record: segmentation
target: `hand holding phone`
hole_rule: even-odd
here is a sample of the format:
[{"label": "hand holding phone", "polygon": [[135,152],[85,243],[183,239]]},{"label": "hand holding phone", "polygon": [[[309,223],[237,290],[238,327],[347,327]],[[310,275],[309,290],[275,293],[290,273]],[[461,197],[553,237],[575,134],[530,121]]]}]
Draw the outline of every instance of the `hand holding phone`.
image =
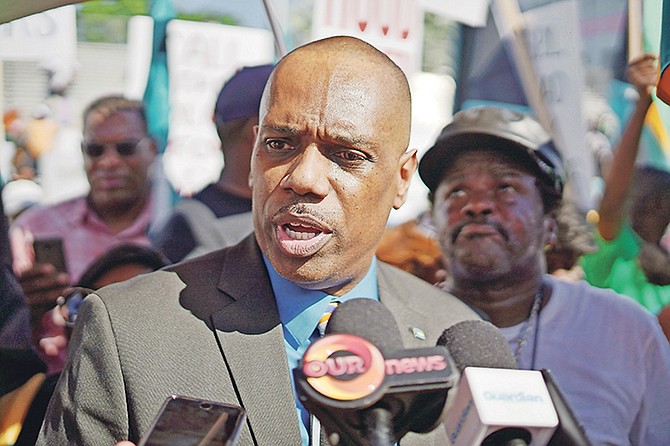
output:
[{"label": "hand holding phone", "polygon": [[62,239],[58,238],[45,238],[43,239],[36,239],[33,243],[33,248],[35,255],[35,263],[40,264],[52,264],[58,272],[67,272],[66,264]]},{"label": "hand holding phone", "polygon": [[[56,305],[58,297],[64,295],[70,284],[70,278],[67,273],[62,240],[53,238],[39,239],[35,240],[31,231],[15,228],[12,232],[12,251],[14,255],[14,270],[27,302],[30,306],[32,321],[39,321],[45,312],[49,311]],[[54,266],[46,268],[44,264],[49,264]]]},{"label": "hand holding phone", "polygon": [[241,406],[181,396],[171,395],[166,399],[148,432],[143,437],[138,446],[235,446],[242,428],[247,416]]}]

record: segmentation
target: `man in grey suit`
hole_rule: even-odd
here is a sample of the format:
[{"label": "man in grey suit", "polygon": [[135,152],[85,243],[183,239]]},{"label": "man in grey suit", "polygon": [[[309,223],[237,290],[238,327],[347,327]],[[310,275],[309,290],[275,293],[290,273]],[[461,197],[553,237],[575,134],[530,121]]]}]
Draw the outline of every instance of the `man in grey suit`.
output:
[{"label": "man in grey suit", "polygon": [[[319,318],[332,298],[368,297],[378,299],[391,310],[398,322],[406,348],[433,346],[443,330],[459,321],[479,317],[457,299],[408,274],[376,260],[374,254],[391,210],[403,205],[417,162],[416,150],[408,150],[410,127],[410,90],[404,74],[384,53],[353,37],[334,37],[307,44],[286,55],[277,65],[263,94],[250,177],[255,232],[239,244],[99,291],[87,297],[78,316],[69,359],[47,414],[38,444],[111,445],[120,440],[138,441],[147,429],[164,399],[171,393],[241,405],[249,418],[240,438],[240,445],[306,445],[309,441],[309,418],[293,392],[291,371],[308,345]],[[425,435],[407,434],[400,445],[448,444],[442,428]]]}]

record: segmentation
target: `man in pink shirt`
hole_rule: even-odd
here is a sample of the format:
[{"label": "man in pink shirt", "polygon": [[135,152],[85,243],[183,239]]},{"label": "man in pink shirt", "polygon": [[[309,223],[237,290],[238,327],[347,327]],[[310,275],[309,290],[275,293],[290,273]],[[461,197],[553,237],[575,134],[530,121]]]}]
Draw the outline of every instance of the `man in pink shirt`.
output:
[{"label": "man in pink shirt", "polygon": [[[148,228],[151,221],[151,194],[150,167],[156,156],[156,144],[148,134],[143,103],[118,96],[106,96],[95,101],[85,109],[82,146],[85,168],[90,187],[88,195],[53,205],[34,207],[21,214],[13,223],[11,228],[14,268],[32,311],[34,333],[41,333],[39,321],[45,326],[50,325],[51,309],[67,287],[76,284],[84,270],[99,256],[117,243],[124,242],[149,245]],[[34,262],[33,240],[62,239],[66,271],[58,271],[54,265]],[[56,344],[43,342],[51,372],[59,372],[65,355],[63,339]],[[44,333],[35,340],[40,343]]]}]

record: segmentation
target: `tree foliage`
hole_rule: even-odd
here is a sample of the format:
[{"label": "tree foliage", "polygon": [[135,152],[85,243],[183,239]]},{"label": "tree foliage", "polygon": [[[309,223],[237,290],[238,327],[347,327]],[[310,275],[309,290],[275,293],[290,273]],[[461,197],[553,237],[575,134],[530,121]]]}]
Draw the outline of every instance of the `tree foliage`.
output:
[{"label": "tree foliage", "polygon": [[[78,37],[79,41],[114,43],[124,43],[126,39],[128,21],[132,16],[141,15],[149,15],[150,5],[150,0],[91,0],[78,4],[77,16],[78,26]],[[177,11],[177,19],[218,23],[230,25],[236,25],[237,21],[232,17],[209,12],[194,12],[184,13]]]},{"label": "tree foliage", "polygon": [[135,15],[149,15],[149,0],[91,0],[80,4],[79,14],[84,15],[105,15],[129,17]]}]

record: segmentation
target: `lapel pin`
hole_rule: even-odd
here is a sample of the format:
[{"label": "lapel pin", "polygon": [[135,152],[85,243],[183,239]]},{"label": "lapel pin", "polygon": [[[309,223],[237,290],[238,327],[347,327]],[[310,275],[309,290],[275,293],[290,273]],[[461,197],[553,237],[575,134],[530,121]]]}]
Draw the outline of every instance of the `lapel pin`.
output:
[{"label": "lapel pin", "polygon": [[421,329],[416,327],[412,327],[411,329],[414,337],[420,340],[426,340],[426,336],[424,331]]}]

